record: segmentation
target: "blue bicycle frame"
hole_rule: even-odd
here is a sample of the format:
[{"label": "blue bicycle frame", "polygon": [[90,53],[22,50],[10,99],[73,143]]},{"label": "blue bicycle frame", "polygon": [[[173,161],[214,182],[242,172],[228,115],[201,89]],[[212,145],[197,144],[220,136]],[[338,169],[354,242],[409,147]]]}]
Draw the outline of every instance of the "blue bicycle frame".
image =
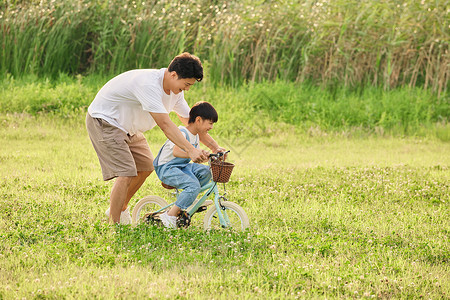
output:
[{"label": "blue bicycle frame", "polygon": [[[212,192],[214,195],[214,203],[217,213],[221,226],[225,228],[230,226],[231,224],[225,209],[223,209],[220,203],[220,199],[225,197],[220,195],[218,190],[217,183],[213,181],[211,181],[205,185],[201,187],[200,193],[205,192],[203,196],[199,200],[194,207],[191,208],[187,213],[192,217],[203,204]],[[176,201],[162,208],[155,212],[156,213],[163,211],[175,204]],[[177,191],[177,197],[178,195],[178,189]]]}]

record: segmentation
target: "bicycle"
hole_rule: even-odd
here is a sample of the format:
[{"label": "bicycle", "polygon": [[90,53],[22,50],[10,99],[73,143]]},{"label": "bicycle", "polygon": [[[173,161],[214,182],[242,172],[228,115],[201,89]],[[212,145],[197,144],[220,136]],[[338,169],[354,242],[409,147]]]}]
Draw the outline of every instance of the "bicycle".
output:
[{"label": "bicycle", "polygon": [[[205,230],[229,228],[243,231],[249,227],[249,220],[247,215],[243,208],[237,204],[226,199],[226,192],[220,193],[217,183],[227,183],[234,165],[224,161],[224,156],[230,151],[214,154],[210,154],[208,162],[213,176],[211,181],[202,187],[199,195],[203,194],[200,199],[197,199],[186,211],[182,217],[177,219],[182,226],[187,228],[190,224],[190,219],[197,213],[207,210],[203,222],[203,227]],[[154,195],[143,197],[136,205],[132,212],[132,221],[134,226],[142,222],[157,221],[158,215],[169,209],[174,205],[176,201],[168,204],[165,199]],[[166,189],[174,189],[176,188],[168,186],[161,182]],[[180,192],[177,188],[175,194],[177,198]],[[213,194],[213,201],[207,199]],[[212,207],[208,209],[211,204]]]}]

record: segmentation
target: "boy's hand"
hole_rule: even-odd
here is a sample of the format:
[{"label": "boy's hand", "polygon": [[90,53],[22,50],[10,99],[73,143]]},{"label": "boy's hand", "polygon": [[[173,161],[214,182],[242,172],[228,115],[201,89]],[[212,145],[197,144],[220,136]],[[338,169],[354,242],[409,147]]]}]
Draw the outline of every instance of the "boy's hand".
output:
[{"label": "boy's hand", "polygon": [[[225,152],[226,152],[226,149],[219,146],[214,152],[214,153]],[[226,160],[228,154],[225,154],[224,157],[223,157],[220,159]]]}]

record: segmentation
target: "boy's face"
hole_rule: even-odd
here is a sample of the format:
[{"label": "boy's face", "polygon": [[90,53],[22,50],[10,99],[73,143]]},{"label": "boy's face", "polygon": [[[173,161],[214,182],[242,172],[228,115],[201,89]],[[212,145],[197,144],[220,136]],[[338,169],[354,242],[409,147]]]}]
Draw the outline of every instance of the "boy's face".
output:
[{"label": "boy's face", "polygon": [[172,71],[171,76],[171,85],[170,89],[174,94],[178,94],[182,91],[188,91],[190,87],[196,83],[198,81],[194,78],[185,78],[179,79],[177,73]]},{"label": "boy's face", "polygon": [[214,122],[210,120],[204,119],[200,117],[197,117],[196,120],[196,126],[199,133],[206,133],[213,128]]}]

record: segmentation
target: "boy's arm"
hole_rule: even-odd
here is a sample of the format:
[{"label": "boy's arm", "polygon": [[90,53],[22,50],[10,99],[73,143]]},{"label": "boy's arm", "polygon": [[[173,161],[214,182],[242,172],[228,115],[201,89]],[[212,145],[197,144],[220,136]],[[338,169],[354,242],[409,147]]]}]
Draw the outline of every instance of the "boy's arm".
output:
[{"label": "boy's arm", "polygon": [[[173,150],[173,154],[175,157],[184,158],[190,158],[188,154],[186,152],[176,145],[175,144]],[[209,154],[207,151],[201,150],[207,159],[201,160],[196,161],[196,163],[204,163],[208,161]]]},{"label": "boy's arm", "polygon": [[[213,153],[221,152],[225,152],[226,150],[218,145],[218,144],[208,133],[204,134],[200,134],[199,132],[199,138],[201,143],[208,147]],[[183,125],[187,126],[188,124],[189,119],[188,118],[184,118],[179,115],[178,116]]]},{"label": "boy's arm", "polygon": [[207,159],[207,157],[202,150],[194,148],[186,139],[178,128],[170,119],[168,114],[160,113],[154,113],[150,112],[151,116],[155,120],[156,124],[160,127],[168,139],[170,140],[177,146],[181,149],[185,150],[186,154],[195,162],[201,162]]},{"label": "boy's arm", "polygon": [[[180,158],[190,158],[188,154],[182,149],[176,145],[174,145],[173,150],[173,156]],[[183,133],[182,133],[183,135],[185,134]]]},{"label": "boy's arm", "polygon": [[184,158],[190,158],[188,154],[186,152],[176,145],[175,145],[173,149],[173,154],[175,157]]},{"label": "boy's arm", "polygon": [[216,141],[207,133],[203,134],[199,134],[199,138],[201,143],[202,143],[210,149],[214,153],[227,151],[224,148],[220,147]]}]

